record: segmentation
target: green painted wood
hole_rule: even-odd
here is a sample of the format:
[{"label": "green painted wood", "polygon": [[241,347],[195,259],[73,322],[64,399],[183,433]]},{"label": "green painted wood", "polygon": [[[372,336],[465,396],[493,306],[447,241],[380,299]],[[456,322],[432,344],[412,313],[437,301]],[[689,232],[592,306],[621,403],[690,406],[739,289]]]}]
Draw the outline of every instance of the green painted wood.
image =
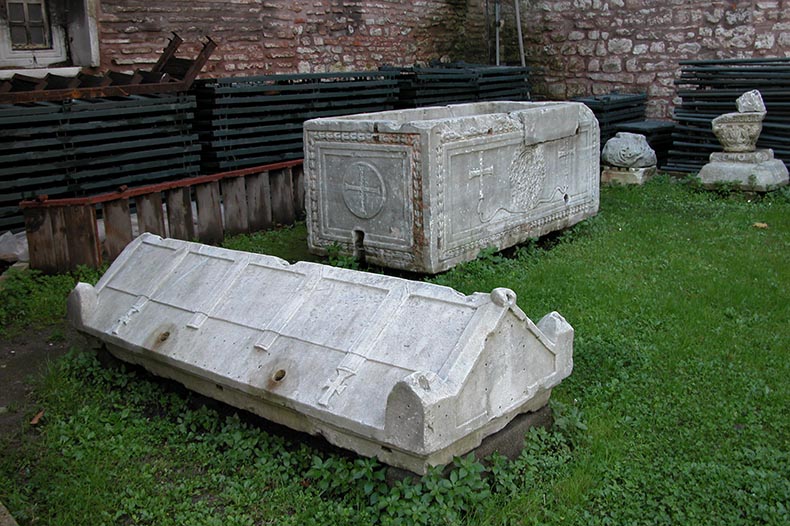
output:
[{"label": "green painted wood", "polygon": [[198,174],[197,162],[200,160],[198,156],[192,156],[185,161],[191,165],[188,172],[184,167],[179,167],[167,170],[159,170],[128,175],[123,174],[109,178],[98,178],[76,185],[80,190],[87,191],[99,191],[109,189],[117,189],[120,185],[138,184],[142,184],[159,181],[166,179],[179,179],[193,176]]}]

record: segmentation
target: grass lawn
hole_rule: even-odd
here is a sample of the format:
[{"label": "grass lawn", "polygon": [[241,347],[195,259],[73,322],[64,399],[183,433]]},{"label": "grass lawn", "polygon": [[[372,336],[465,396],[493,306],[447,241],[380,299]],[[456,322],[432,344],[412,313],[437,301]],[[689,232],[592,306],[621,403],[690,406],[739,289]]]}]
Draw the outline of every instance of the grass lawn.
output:
[{"label": "grass lawn", "polygon": [[[495,456],[483,465],[470,458],[459,459],[448,477],[435,473],[389,487],[383,482],[384,468],[374,461],[330,454],[265,431],[260,423],[246,417],[224,416],[143,373],[101,366],[93,353],[79,350],[53,364],[35,387],[36,409],[47,409],[38,426],[26,426],[0,446],[0,498],[22,524],[247,525],[270,524],[581,524],[585,525],[664,524],[790,524],[790,193],[787,189],[761,198],[705,191],[661,177],[642,187],[603,188],[599,215],[554,238],[521,246],[504,256],[486,251],[477,259],[431,280],[467,293],[505,286],[517,292],[519,305],[534,320],[556,309],[575,327],[574,373],[554,391],[556,421],[553,430],[529,432],[523,454],[514,462]],[[0,287],[0,318],[6,335],[32,323],[55,324],[65,310],[64,295],[74,282],[70,277],[39,279],[23,273]],[[228,241],[227,246],[295,258],[304,250],[305,229],[298,227]]]}]

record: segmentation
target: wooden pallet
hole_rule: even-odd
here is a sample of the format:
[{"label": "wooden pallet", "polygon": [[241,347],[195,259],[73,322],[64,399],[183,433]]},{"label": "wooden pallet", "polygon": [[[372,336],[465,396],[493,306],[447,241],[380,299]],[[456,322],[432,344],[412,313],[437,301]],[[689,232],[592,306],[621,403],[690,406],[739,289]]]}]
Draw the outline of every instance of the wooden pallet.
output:
[{"label": "wooden pallet", "polygon": [[[186,240],[198,239],[206,243],[220,243],[225,236],[270,228],[277,224],[291,224],[304,210],[303,174],[300,160],[130,188],[86,197],[59,199],[38,198],[21,203],[30,253],[31,268],[51,273],[67,272],[82,264],[98,268],[103,262],[114,260],[135,235],[144,232]],[[106,238],[102,246],[99,237],[98,220],[103,219]],[[132,212],[136,212],[137,232],[133,230]]]}]

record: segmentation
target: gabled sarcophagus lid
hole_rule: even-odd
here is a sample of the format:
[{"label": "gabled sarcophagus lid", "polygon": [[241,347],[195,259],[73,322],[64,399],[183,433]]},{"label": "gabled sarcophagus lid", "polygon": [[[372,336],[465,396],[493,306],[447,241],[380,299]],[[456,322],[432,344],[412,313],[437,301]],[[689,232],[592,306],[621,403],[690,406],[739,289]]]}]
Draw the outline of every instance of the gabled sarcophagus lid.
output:
[{"label": "gabled sarcophagus lid", "polygon": [[465,296],[448,287],[304,262],[290,264],[276,257],[247,253],[144,234],[131,243],[95,286],[79,283],[68,300],[69,318],[78,330],[101,341],[117,358],[143,366],[157,375],[177,380],[193,390],[300,431],[323,435],[328,442],[418,473],[472,449],[519,414],[541,408],[547,402],[551,389],[571,373],[573,329],[557,312],[548,314],[536,325],[517,307],[514,293],[506,288]]}]

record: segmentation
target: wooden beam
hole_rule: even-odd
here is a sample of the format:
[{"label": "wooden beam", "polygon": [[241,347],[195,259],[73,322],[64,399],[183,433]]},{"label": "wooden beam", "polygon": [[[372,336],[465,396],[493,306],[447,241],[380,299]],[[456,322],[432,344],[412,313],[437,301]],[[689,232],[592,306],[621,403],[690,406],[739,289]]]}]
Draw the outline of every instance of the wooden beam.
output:
[{"label": "wooden beam", "polygon": [[109,261],[113,261],[132,240],[132,226],[129,202],[125,198],[105,203],[103,207],[104,214],[105,236],[105,250]]},{"label": "wooden beam", "polygon": [[204,184],[200,184],[195,187],[197,207],[198,239],[202,242],[212,244],[218,244],[223,240],[224,236],[222,218],[219,183],[215,181]]}]

